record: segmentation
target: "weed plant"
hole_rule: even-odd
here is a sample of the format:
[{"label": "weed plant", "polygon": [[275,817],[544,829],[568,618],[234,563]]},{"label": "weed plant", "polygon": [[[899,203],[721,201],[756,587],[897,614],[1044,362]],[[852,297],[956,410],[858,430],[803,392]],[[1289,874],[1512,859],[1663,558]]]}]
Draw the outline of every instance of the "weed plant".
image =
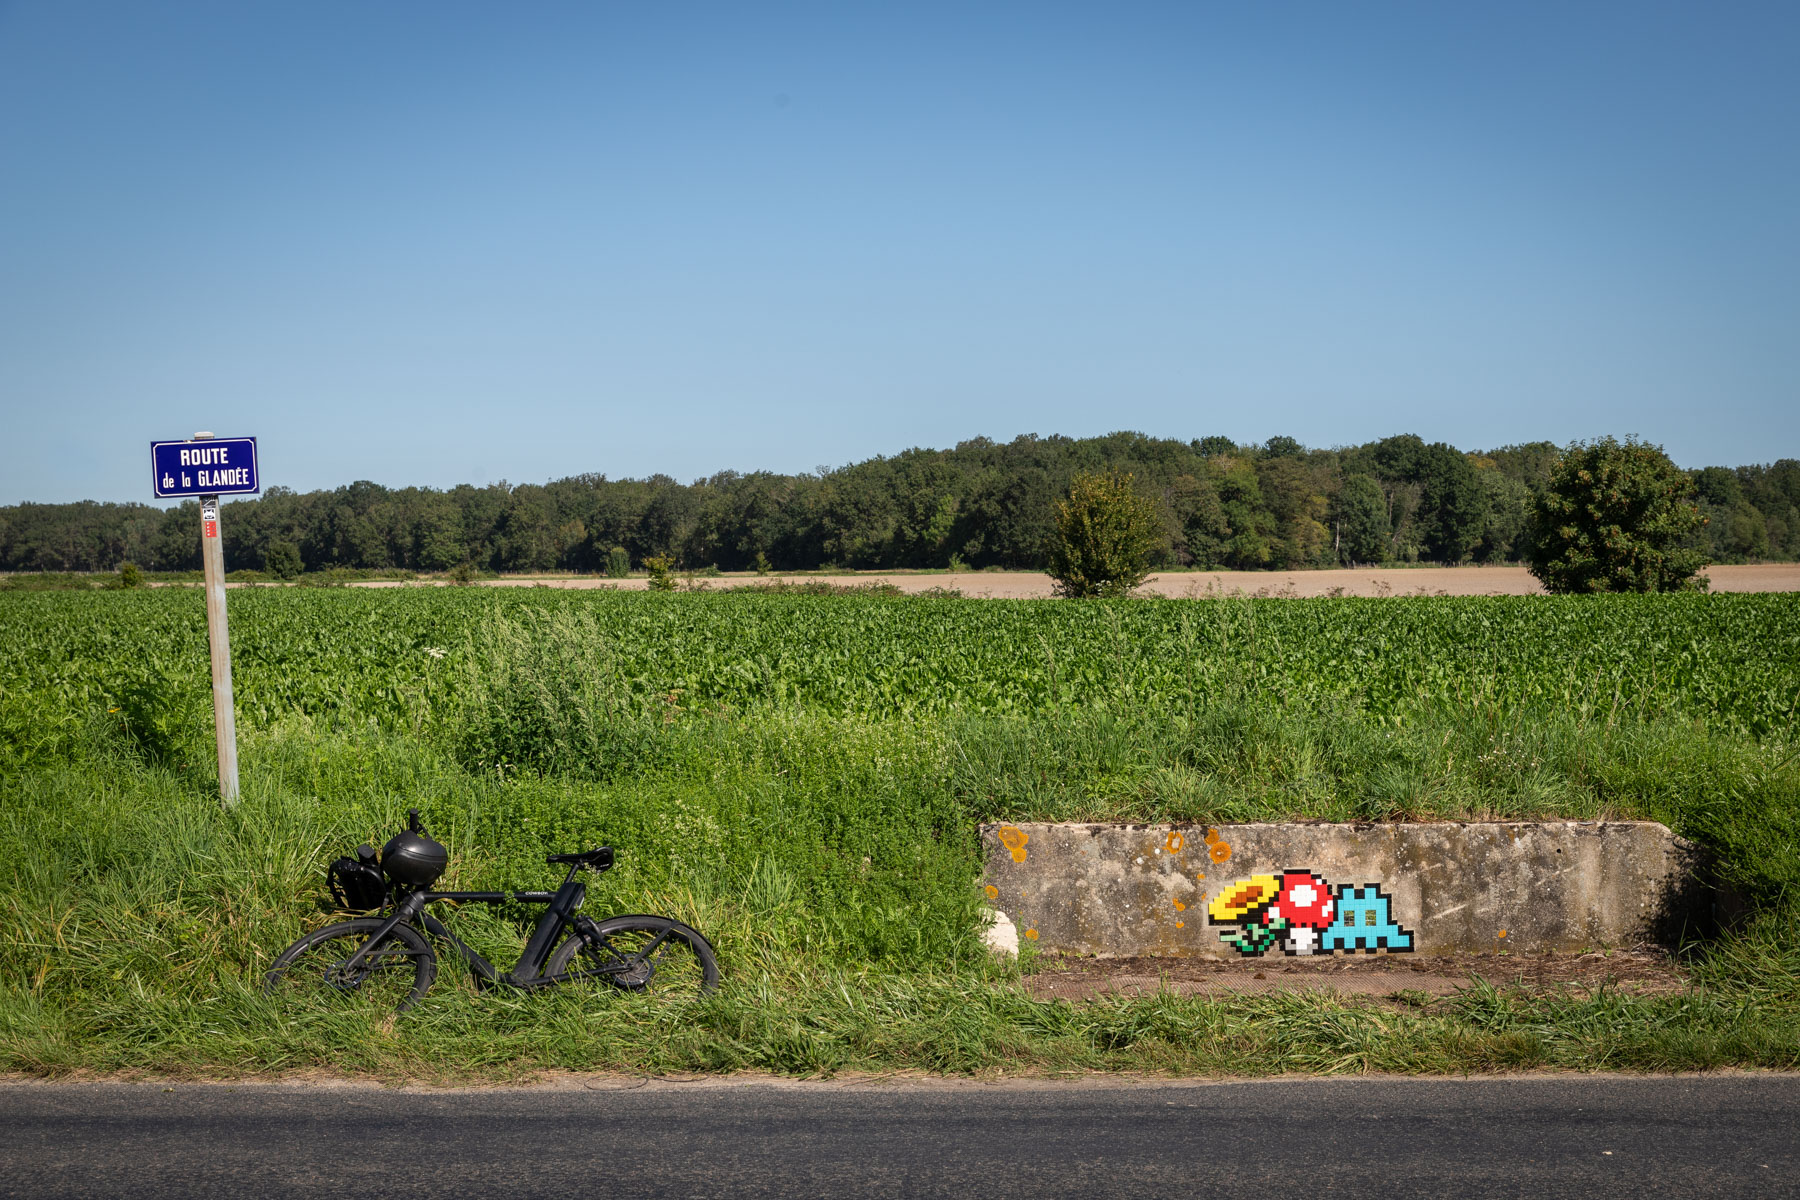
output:
[{"label": "weed plant", "polygon": [[[1257,1073],[1800,1066],[1800,764],[1792,735],[1800,604],[1787,597],[1097,603],[1070,605],[793,594],[474,594],[444,590],[233,593],[244,800],[226,811],[216,801],[200,598],[179,590],[0,595],[0,998],[0,1068],[50,1075],[86,1070],[230,1075],[317,1068],[398,1076],[510,1078],[548,1068],[662,1070]],[[1503,958],[1492,984],[1401,1012],[1322,995],[1035,1002],[980,948],[977,822],[994,819],[1239,821],[1650,817],[1714,848],[1751,905],[1744,930],[1692,956],[1693,989],[1672,997],[1544,997],[1507,986]],[[673,1010],[559,994],[479,993],[454,963],[414,1013],[297,1015],[264,1002],[256,985],[278,949],[327,917],[322,868],[335,855],[393,832],[413,805],[453,853],[447,887],[548,886],[543,853],[611,842],[620,864],[591,885],[592,912],[665,912],[696,923],[718,945],[726,984],[715,997]],[[471,908],[451,923],[488,956],[511,961],[533,912]]]}]

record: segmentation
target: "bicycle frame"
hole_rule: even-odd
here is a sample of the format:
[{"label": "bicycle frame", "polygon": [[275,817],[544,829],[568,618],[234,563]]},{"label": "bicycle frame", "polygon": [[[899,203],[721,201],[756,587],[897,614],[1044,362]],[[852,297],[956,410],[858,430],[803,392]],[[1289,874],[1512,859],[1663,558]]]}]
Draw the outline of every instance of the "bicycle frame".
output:
[{"label": "bicycle frame", "polygon": [[[578,914],[586,894],[586,884],[578,879],[579,866],[571,865],[567,876],[557,891],[476,892],[419,890],[408,893],[397,904],[392,913],[343,966],[351,971],[361,965],[367,954],[399,924],[416,921],[426,932],[452,945],[484,985],[531,989],[562,983],[571,977],[566,974],[551,976],[542,971],[562,932],[573,926],[577,934],[594,945],[596,937],[588,931],[593,921]],[[513,902],[548,905],[515,965],[504,973],[426,910],[428,905],[440,901],[491,903]],[[663,943],[666,933],[627,962],[599,965],[594,969],[603,974],[623,974]]]}]

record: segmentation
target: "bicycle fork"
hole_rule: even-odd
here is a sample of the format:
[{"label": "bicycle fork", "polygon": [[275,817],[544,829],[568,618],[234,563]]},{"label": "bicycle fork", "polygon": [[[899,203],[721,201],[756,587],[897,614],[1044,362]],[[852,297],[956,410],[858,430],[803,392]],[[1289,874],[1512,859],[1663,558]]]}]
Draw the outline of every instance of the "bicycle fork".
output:
[{"label": "bicycle fork", "polygon": [[393,914],[386,919],[342,965],[344,972],[353,972],[362,968],[368,957],[397,926],[417,915],[424,909],[425,899],[422,893],[415,892],[398,905]]}]

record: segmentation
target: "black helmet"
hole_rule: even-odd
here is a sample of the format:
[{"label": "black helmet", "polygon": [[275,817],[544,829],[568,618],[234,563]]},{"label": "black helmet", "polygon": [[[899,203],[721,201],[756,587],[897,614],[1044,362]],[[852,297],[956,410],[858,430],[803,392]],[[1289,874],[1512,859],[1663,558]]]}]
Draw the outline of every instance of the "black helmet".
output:
[{"label": "black helmet", "polygon": [[428,887],[442,875],[447,866],[448,854],[443,846],[425,834],[419,824],[416,809],[411,811],[411,829],[395,835],[384,846],[381,858],[382,869],[393,882],[406,887],[419,888]]}]

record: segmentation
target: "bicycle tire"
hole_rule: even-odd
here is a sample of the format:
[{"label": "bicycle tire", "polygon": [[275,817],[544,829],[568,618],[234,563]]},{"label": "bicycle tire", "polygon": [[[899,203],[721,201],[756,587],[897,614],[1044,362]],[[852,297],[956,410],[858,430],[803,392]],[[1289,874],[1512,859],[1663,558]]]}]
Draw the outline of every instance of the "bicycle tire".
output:
[{"label": "bicycle tire", "polygon": [[396,925],[380,946],[372,950],[354,975],[343,974],[342,966],[385,922],[382,917],[356,918],[320,928],[300,938],[278,956],[264,981],[264,994],[295,1000],[323,1001],[356,998],[374,1007],[404,1012],[423,996],[435,979],[437,968],[435,953],[423,935],[406,923]]},{"label": "bicycle tire", "polygon": [[[608,918],[594,924],[605,946],[596,952],[574,931],[557,947],[545,969],[546,976],[569,976],[559,982],[597,984],[630,993],[672,999],[695,997],[715,990],[720,979],[715,952],[702,934],[688,926],[668,918],[650,915],[631,915]],[[648,959],[632,960],[654,946]]]}]

